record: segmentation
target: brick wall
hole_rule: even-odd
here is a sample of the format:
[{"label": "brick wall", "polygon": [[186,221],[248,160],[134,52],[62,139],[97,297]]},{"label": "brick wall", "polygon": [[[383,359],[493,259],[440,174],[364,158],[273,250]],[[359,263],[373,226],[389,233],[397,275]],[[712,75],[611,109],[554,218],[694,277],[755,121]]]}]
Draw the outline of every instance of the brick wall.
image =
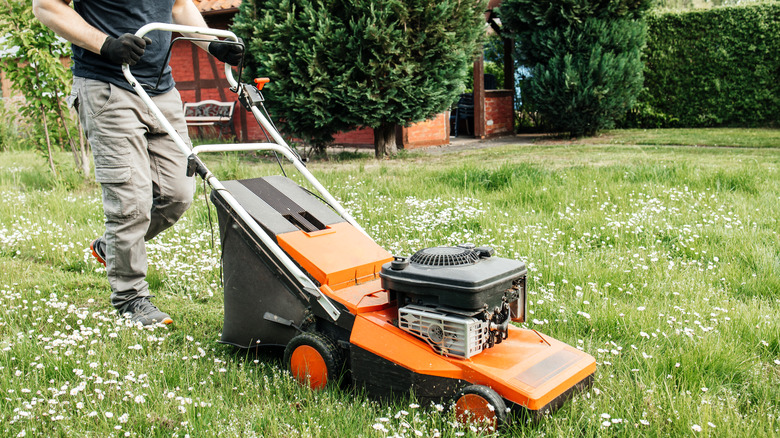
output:
[{"label": "brick wall", "polygon": [[10,98],[12,95],[11,85],[10,81],[6,78],[6,74],[0,70],[0,82],[2,97],[6,99]]},{"label": "brick wall", "polygon": [[[175,80],[183,102],[194,102],[211,99],[226,102],[232,102],[237,100],[237,95],[230,90],[224,72],[224,64],[218,61],[205,51],[197,47],[188,41],[179,41],[173,45],[170,63],[174,80]],[[261,129],[251,113],[247,112],[240,104],[236,104],[233,120],[235,130],[239,141],[265,141],[265,137]],[[233,14],[208,14],[204,16],[209,27],[220,29],[227,29],[231,22]],[[205,135],[209,134],[203,127],[199,133],[197,128],[190,127],[190,135]],[[176,33],[174,37],[180,36]]]},{"label": "brick wall", "polygon": [[334,144],[339,145],[368,146],[373,147],[374,141],[373,128],[360,128],[352,131],[339,133],[334,136]]},{"label": "brick wall", "polygon": [[404,149],[411,149],[430,146],[437,146],[449,144],[450,129],[449,118],[449,111],[439,114],[432,119],[414,124],[412,126],[403,129],[403,145]]},{"label": "brick wall", "polygon": [[[232,102],[237,100],[237,95],[230,90],[224,72],[224,64],[216,60],[205,51],[186,41],[179,41],[173,47],[170,63],[174,80],[175,80],[183,102],[194,102],[211,99],[224,102]],[[233,122],[237,137],[241,141],[257,141],[265,138],[262,133],[252,114],[247,111],[237,104],[234,113]],[[209,128],[200,128],[190,127],[190,135],[213,135]]]},{"label": "brick wall", "polygon": [[512,133],[514,128],[513,105],[513,95],[511,90],[485,90],[485,108],[486,136],[488,137]]},{"label": "brick wall", "polygon": [[[449,144],[449,112],[445,112],[437,115],[433,119],[417,123],[406,128],[402,128],[400,134],[397,138],[397,145],[406,149],[411,149],[429,146],[437,146]],[[369,146],[373,147],[374,138],[372,129],[368,128],[361,128],[356,130],[344,133],[340,133],[334,136],[335,144],[340,145]]]}]

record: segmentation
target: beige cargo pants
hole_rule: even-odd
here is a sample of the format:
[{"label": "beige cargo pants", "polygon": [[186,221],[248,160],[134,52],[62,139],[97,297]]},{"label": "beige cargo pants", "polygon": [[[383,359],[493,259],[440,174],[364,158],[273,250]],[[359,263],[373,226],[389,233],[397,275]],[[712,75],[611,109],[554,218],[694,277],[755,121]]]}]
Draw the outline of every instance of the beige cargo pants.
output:
[{"label": "beige cargo pants", "polygon": [[[139,97],[135,93],[101,81],[74,77],[72,98],[93,151],[96,181],[101,184],[105,221],[105,232],[107,275],[112,291],[111,302],[116,308],[137,297],[148,296],[146,242],[173,225],[191,205],[194,187],[193,179],[186,176],[187,157],[175,144]],[[186,124],[184,120],[181,99],[177,89],[151,98],[181,136],[189,143]]]}]

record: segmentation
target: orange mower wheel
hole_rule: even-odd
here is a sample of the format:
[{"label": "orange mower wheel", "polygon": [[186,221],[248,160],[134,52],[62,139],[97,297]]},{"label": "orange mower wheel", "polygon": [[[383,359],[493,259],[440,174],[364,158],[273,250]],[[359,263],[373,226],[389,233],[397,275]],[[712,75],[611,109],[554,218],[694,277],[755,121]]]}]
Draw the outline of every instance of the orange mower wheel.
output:
[{"label": "orange mower wheel", "polygon": [[336,346],[327,336],[314,332],[303,332],[293,338],[285,348],[284,360],[293,377],[301,384],[309,387],[314,390],[320,390],[326,387],[329,383],[337,381],[343,365],[340,352]]},{"label": "orange mower wheel", "polygon": [[504,424],[508,421],[508,417],[506,405],[502,397],[492,389],[486,386],[480,385],[472,385],[464,388],[459,391],[455,398],[454,410],[457,418],[461,423],[471,423],[484,424],[496,428]]}]

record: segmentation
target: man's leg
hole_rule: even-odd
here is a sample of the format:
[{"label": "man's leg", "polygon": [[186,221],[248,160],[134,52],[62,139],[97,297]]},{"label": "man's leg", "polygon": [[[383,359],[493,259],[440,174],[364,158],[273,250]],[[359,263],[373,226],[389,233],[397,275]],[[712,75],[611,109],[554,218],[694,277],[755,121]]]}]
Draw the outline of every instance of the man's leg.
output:
[{"label": "man's leg", "polygon": [[[183,153],[170,137],[156,122],[148,137],[148,148],[153,186],[153,203],[151,211],[151,221],[145,237],[147,241],[174,224],[184,213],[192,203],[194,188],[194,179],[186,176],[187,158],[188,154]],[[190,144],[180,96],[177,90],[173,89],[169,92],[152,98],[155,103],[171,124],[188,145]]]},{"label": "man's leg", "polygon": [[[152,204],[152,182],[146,135],[148,131],[145,106],[136,95],[120,88],[100,81],[76,78],[74,84],[78,101],[78,112],[92,147],[95,164],[95,175],[102,188],[106,230],[104,235],[107,276],[112,289],[111,304],[121,311],[156,315],[156,322],[163,322],[161,318],[171,319],[157,309],[157,315],[148,300],[149,292],[146,280],[147,264],[144,238],[149,228]],[[153,320],[139,319],[144,325]]]}]

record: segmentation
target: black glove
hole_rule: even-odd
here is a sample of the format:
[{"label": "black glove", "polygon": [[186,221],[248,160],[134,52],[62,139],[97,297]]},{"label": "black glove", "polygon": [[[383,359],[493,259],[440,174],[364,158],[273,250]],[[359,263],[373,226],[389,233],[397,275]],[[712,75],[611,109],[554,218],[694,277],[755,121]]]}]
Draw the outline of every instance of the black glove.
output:
[{"label": "black glove", "polygon": [[147,37],[141,38],[129,33],[125,33],[118,38],[108,36],[103,44],[100,51],[100,55],[109,59],[112,63],[119,64],[124,64],[135,65],[143,54],[147,45],[152,43],[152,40]]},{"label": "black glove", "polygon": [[214,41],[209,44],[208,49],[209,53],[211,54],[220,61],[235,66],[239,65],[243,56],[243,49],[241,45],[234,43],[230,43],[219,41]]}]

